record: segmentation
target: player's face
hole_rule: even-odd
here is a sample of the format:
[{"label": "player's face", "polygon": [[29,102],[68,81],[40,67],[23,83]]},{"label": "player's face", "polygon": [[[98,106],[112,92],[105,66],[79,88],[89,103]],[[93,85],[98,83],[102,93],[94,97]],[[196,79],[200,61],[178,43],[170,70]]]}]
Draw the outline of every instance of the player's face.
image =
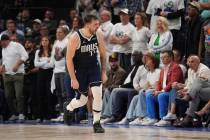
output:
[{"label": "player's face", "polygon": [[99,21],[100,20],[92,20],[92,21],[89,25],[90,32],[93,34],[95,34],[97,30],[98,29],[100,24]]}]

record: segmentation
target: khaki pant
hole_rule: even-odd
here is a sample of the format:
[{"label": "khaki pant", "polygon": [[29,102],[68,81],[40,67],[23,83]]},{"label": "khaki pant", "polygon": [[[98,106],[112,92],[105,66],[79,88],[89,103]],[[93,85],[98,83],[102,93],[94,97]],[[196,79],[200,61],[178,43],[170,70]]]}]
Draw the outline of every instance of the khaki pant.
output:
[{"label": "khaki pant", "polygon": [[23,85],[24,75],[21,73],[13,75],[5,74],[3,76],[5,90],[5,94],[6,98],[9,108],[11,115],[19,114],[17,113],[23,114],[24,112],[24,100],[23,89]]}]

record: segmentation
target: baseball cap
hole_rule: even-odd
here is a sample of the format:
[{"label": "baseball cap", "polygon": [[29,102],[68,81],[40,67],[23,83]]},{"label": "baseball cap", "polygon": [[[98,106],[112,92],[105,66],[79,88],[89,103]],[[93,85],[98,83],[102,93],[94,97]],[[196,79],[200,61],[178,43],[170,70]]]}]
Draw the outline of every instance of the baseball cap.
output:
[{"label": "baseball cap", "polygon": [[126,8],[124,8],[120,10],[119,14],[123,13],[128,15],[129,14],[129,10]]},{"label": "baseball cap", "polygon": [[33,22],[40,24],[42,24],[42,21],[39,19],[34,19]]},{"label": "baseball cap", "polygon": [[193,6],[191,7],[196,8],[199,12],[200,8],[200,4],[197,2],[195,1],[190,2],[188,5]]},{"label": "baseball cap", "polygon": [[109,56],[109,61],[112,62],[118,61],[118,53],[114,53],[116,52],[112,53],[113,54]]}]

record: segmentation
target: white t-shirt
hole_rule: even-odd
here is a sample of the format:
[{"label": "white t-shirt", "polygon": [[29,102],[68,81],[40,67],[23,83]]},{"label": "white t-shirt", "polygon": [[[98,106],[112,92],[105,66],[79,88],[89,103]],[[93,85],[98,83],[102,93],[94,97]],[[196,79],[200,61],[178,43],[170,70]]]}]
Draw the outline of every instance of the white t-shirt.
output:
[{"label": "white t-shirt", "polygon": [[[118,23],[116,24],[115,24],[112,30],[111,35],[114,35],[118,37],[122,37],[126,35],[130,38],[130,39],[132,39],[135,28],[131,23],[129,23],[125,25],[121,24],[123,23]],[[132,53],[132,47],[133,43],[132,40],[131,40],[127,43],[122,45],[120,44],[112,44],[113,48],[113,52],[124,53]]]},{"label": "white t-shirt", "polygon": [[[167,13],[177,12],[179,10],[184,9],[184,0],[161,0],[161,7],[162,11],[166,12]],[[172,29],[180,30],[181,26],[181,17],[174,19],[167,20],[169,21],[169,27],[170,31]]]},{"label": "white t-shirt", "polygon": [[160,75],[160,71],[162,70],[158,69],[155,69],[152,73],[150,70],[147,74],[147,82],[149,82],[149,83],[152,87],[154,90],[156,88],[157,80],[158,82]]},{"label": "white t-shirt", "polygon": [[146,79],[148,71],[147,70],[144,65],[143,65],[139,66],[139,67],[137,71],[133,80],[133,87],[137,90],[139,90],[143,88],[144,90],[146,88],[147,84],[147,79]]},{"label": "white t-shirt", "polygon": [[109,40],[110,34],[114,25],[110,22],[112,21],[109,21],[102,23],[100,27],[99,27],[104,34],[105,47],[108,54],[109,55],[113,54],[112,53],[112,50],[113,48],[109,42]]},{"label": "white t-shirt", "polygon": [[160,4],[162,0],[150,0],[148,4],[148,6],[146,12],[146,13],[151,15],[150,28],[153,33],[155,32],[156,26],[156,21],[158,16],[153,15],[156,13],[156,12],[159,7],[160,9]]},{"label": "white t-shirt", "polygon": [[24,70],[24,64],[21,64],[18,69],[17,72],[13,72],[13,68],[16,64],[18,60],[26,61],[28,59],[28,55],[25,49],[21,44],[16,42],[10,41],[10,42],[6,48],[2,48],[2,65],[6,66],[5,67],[6,74],[10,74],[13,75],[17,73],[22,73],[26,72]]},{"label": "white t-shirt", "polygon": [[135,31],[134,31],[132,39],[133,43],[133,51],[131,52],[137,51],[141,51],[143,53],[148,50],[148,43],[150,38],[152,34],[150,30],[146,27],[143,26],[140,30],[135,29]]},{"label": "white t-shirt", "polygon": [[55,48],[59,48],[60,53],[61,52],[65,49],[63,48],[66,48],[68,44],[68,38],[64,38],[62,41],[56,40],[53,46],[52,55],[51,57],[53,57],[52,59],[54,60],[54,73],[59,73],[64,72],[66,71],[65,66],[66,61],[64,57],[60,60],[58,61],[55,60],[54,56],[55,54]]}]

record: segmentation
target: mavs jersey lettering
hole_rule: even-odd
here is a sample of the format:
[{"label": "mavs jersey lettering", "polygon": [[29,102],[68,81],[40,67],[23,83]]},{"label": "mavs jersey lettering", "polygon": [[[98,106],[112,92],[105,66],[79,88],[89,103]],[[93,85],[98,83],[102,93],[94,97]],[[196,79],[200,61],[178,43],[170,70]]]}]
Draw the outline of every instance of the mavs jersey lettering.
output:
[{"label": "mavs jersey lettering", "polygon": [[77,30],[78,35],[80,39],[80,45],[78,49],[76,50],[75,55],[73,59],[74,65],[76,69],[79,68],[85,68],[90,67],[97,66],[98,62],[97,58],[98,54],[98,42],[97,37],[98,36],[94,35],[89,38],[84,37],[79,30],[78,32]]}]

